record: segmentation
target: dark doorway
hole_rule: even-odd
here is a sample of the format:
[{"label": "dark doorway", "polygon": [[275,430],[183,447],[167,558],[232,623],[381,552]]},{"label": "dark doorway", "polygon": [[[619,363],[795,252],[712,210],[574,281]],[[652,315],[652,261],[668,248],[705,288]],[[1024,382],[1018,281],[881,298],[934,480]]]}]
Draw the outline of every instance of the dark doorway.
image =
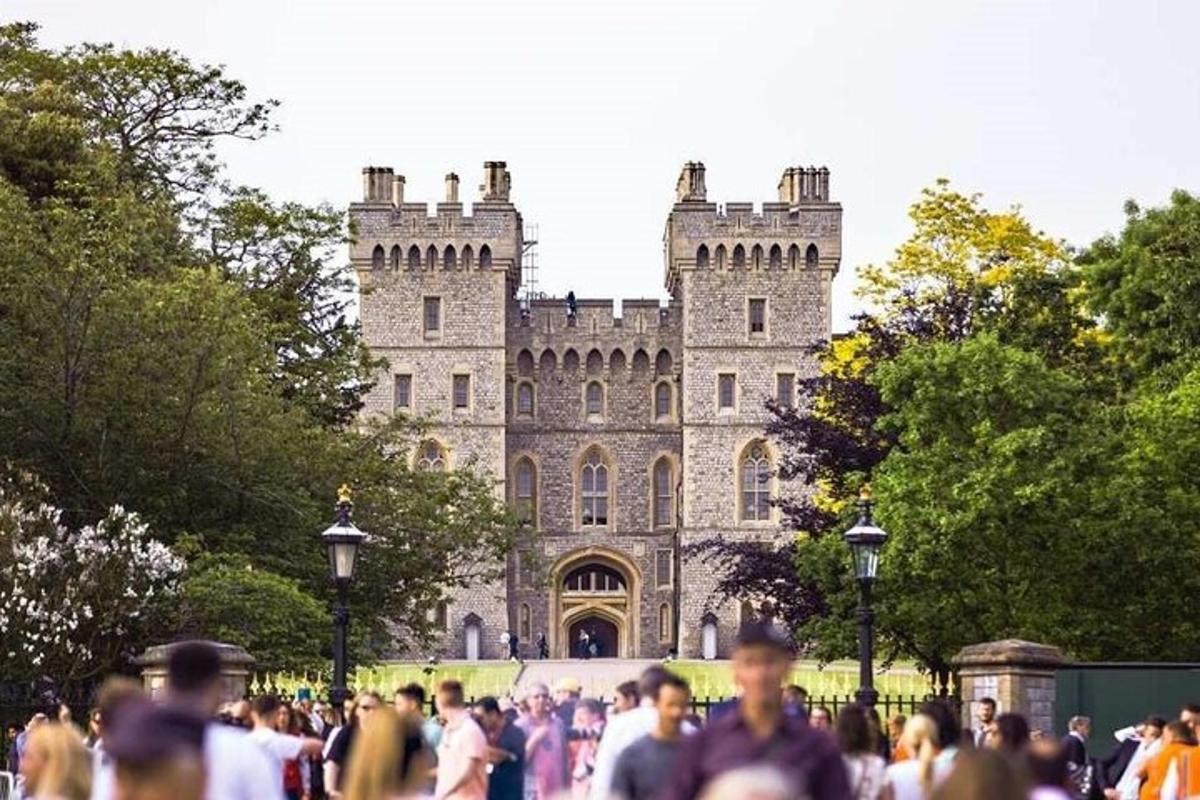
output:
[{"label": "dark doorway", "polygon": [[[600,616],[587,616],[571,624],[568,633],[568,640],[571,657],[578,658],[594,657],[599,658],[619,657],[619,638],[617,626],[612,622]],[[587,642],[595,645],[590,651],[581,635],[584,631],[588,634]]]}]

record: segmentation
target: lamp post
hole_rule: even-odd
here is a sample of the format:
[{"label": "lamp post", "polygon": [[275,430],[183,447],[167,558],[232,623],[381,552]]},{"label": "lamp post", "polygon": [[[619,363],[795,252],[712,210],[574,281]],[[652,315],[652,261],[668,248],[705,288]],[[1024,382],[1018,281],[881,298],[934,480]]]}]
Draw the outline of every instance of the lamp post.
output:
[{"label": "lamp post", "polygon": [[350,519],[353,506],[350,489],[346,484],[338,489],[337,521],[321,534],[321,538],[327,549],[331,574],[337,591],[333,608],[334,635],[333,650],[334,665],[333,684],[330,694],[330,699],[337,722],[343,723],[343,707],[348,694],[346,683],[347,663],[347,634],[349,622],[349,612],[346,601],[348,586],[353,576],[358,549],[366,537],[365,533],[358,529]]},{"label": "lamp post", "polygon": [[859,606],[858,610],[859,634],[860,687],[856,693],[856,699],[861,705],[871,708],[876,704],[878,694],[873,685],[873,633],[874,613],[872,607],[872,588],[877,574],[879,554],[888,534],[872,522],[871,512],[872,506],[869,488],[863,487],[858,503],[859,517],[855,525],[843,534],[844,539],[851,549],[859,591]]}]

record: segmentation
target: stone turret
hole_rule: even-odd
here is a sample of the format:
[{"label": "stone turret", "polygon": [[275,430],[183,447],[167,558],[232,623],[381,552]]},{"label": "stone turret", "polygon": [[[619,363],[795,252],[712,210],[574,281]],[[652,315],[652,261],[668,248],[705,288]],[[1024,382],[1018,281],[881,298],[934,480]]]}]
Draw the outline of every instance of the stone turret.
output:
[{"label": "stone turret", "polygon": [[706,202],[705,174],[705,165],[701,162],[687,162],[683,167],[676,186],[676,196],[677,202]]},{"label": "stone turret", "polygon": [[802,203],[821,202],[829,202],[829,170],[825,167],[788,167],[784,172],[778,184],[778,201],[794,206]]}]

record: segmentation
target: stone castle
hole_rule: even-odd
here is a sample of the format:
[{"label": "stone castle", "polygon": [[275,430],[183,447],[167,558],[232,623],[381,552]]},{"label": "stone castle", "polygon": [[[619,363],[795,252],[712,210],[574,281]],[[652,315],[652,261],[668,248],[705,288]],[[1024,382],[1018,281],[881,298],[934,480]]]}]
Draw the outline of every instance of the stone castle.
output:
[{"label": "stone castle", "polygon": [[511,177],[504,162],[486,162],[479,198],[465,216],[456,175],[446,175],[445,199],[431,216],[425,203],[405,202],[405,179],[389,168],[364,168],[362,201],[349,206],[357,234],[350,253],[361,287],[361,320],[365,341],[389,365],[366,399],[365,413],[435,414],[439,424],[412,455],[418,468],[447,469],[471,459],[499,477],[507,500],[538,534],[510,557],[505,581],[460,592],[434,611],[444,658],[503,658],[502,631],[516,632],[528,657],[539,632],[546,635],[553,657],[573,655],[581,631],[588,630],[605,656],[657,658],[676,648],[681,657],[724,657],[751,602],[723,602],[713,592],[716,577],[699,561],[680,559],[681,547],[711,537],[769,540],[781,536],[774,472],[778,451],[763,435],[767,398],[794,403],[797,380],[816,369],[808,347],[831,333],[830,290],[841,252],[841,205],[830,201],[828,169],[786,168],[774,202],[714,204],[706,197],[704,164],[688,162],[682,170],[664,233],[664,279],[671,301],[625,300],[616,315],[612,300],[521,299],[523,221],[511,198]]}]

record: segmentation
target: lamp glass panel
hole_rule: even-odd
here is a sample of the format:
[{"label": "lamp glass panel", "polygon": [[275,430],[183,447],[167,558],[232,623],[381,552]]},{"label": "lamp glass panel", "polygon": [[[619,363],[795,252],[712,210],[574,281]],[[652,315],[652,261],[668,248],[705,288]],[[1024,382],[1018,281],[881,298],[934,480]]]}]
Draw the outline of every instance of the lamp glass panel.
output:
[{"label": "lamp glass panel", "polygon": [[335,579],[348,580],[352,578],[355,565],[355,560],[358,547],[358,542],[336,542],[331,545],[331,565]]},{"label": "lamp glass panel", "polygon": [[878,566],[879,546],[874,544],[856,544],[852,546],[855,563],[856,576],[860,579],[874,579],[877,574]]}]

